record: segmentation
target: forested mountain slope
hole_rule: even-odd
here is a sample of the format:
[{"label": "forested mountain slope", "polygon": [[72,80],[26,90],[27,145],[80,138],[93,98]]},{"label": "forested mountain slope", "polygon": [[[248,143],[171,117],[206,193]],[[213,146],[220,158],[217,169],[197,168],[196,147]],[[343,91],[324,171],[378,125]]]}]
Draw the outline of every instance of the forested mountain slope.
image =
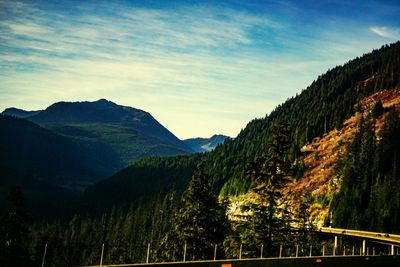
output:
[{"label": "forested mountain slope", "polygon": [[[333,196],[330,208],[334,225],[345,228],[358,229],[365,229],[384,232],[400,233],[399,225],[400,221],[400,173],[398,169],[400,162],[399,154],[400,150],[400,90],[396,89],[382,92],[369,97],[360,105],[368,108],[362,110],[357,129],[351,142],[347,145],[345,157],[339,161],[335,170],[335,174],[340,182],[340,191]],[[371,106],[371,98],[379,99]]]},{"label": "forested mountain slope", "polygon": [[[224,195],[237,195],[247,191],[251,183],[246,174],[247,166],[253,163],[254,159],[260,152],[261,143],[269,137],[273,123],[280,119],[285,120],[290,124],[292,131],[291,141],[293,139],[291,153],[286,156],[294,160],[300,156],[300,148],[313,139],[335,128],[340,129],[344,121],[354,114],[355,104],[362,99],[374,93],[395,87],[400,85],[400,42],[383,47],[350,61],[342,66],[335,67],[319,77],[307,88],[297,95],[289,99],[264,118],[251,121],[234,140],[229,140],[208,154],[208,167],[212,180],[214,190]],[[302,175],[298,172],[297,176]]]},{"label": "forested mountain slope", "polygon": [[11,184],[19,184],[28,201],[28,206],[34,210],[35,214],[50,213],[49,210],[58,210],[57,203],[71,197],[68,192],[80,190],[84,187],[93,182],[93,177],[97,177],[101,174],[103,162],[86,161],[87,157],[87,152],[76,144],[67,138],[54,133],[31,122],[26,120],[8,116],[0,115],[0,167],[1,171],[0,188],[1,201],[2,203]]},{"label": "forested mountain slope", "polygon": [[[121,106],[109,101],[102,99],[95,102],[60,102],[52,105],[45,110],[32,112],[13,108],[6,109],[0,116],[0,155],[2,171],[0,182],[1,205],[11,184],[19,184],[27,199],[29,210],[33,212],[35,217],[60,215],[65,208],[77,211],[81,205],[77,202],[72,206],[71,201],[77,198],[89,185],[106,178],[117,172],[139,157],[158,155],[166,156],[193,153],[187,146],[153,118],[149,113],[134,108]],[[161,191],[162,185],[154,184],[156,190]],[[171,177],[181,181],[181,177],[176,175]],[[169,169],[165,165],[157,167]],[[185,180],[191,175],[184,175]],[[132,199],[137,195],[131,194]],[[184,186],[185,182],[178,186]],[[182,165],[186,166],[183,160]]]},{"label": "forested mountain slope", "polygon": [[109,158],[104,163],[105,172],[99,177],[95,178],[99,180],[116,172],[138,158],[145,156],[165,156],[192,153],[192,150],[163,126],[148,113],[139,109],[118,105],[110,101],[103,99],[93,102],[59,102],[52,105],[40,112],[27,116],[30,113],[18,111],[16,114],[15,109],[7,109],[2,113],[17,116],[21,114],[27,119],[55,132],[70,138],[80,145],[80,147],[92,152],[89,160],[101,161],[105,158]]},{"label": "forested mountain slope", "polygon": [[[99,176],[96,172],[100,171],[101,162],[97,165],[93,162],[88,162],[84,160],[85,152],[76,144],[67,138],[52,132],[29,121],[13,117],[0,115],[0,137],[1,149],[0,151],[2,170],[9,170],[15,178],[24,179],[25,175],[35,179],[58,185],[63,185],[70,182],[89,182],[93,176]],[[3,176],[2,182],[12,180],[9,176]]]},{"label": "forested mountain slope", "polygon": [[141,202],[145,205],[152,205],[150,203],[158,198],[162,199],[168,194],[176,194],[178,198],[185,188],[188,182],[201,158],[201,155],[193,154],[193,155],[169,157],[152,157],[140,159],[111,177],[89,187],[85,191],[83,200],[84,208],[96,212],[101,213],[114,207],[128,207],[132,205],[136,206]]},{"label": "forested mountain slope", "polygon": [[3,115],[7,115],[19,118],[26,118],[37,114],[42,111],[41,110],[35,111],[28,111],[16,108],[6,108],[2,113]]}]

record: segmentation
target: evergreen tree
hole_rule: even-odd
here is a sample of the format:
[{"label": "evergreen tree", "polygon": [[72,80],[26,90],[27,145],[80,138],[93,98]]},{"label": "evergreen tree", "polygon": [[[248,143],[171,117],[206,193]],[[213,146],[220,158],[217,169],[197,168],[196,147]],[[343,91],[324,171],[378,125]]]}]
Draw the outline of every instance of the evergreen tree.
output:
[{"label": "evergreen tree", "polygon": [[291,235],[292,239],[296,245],[298,245],[300,249],[299,253],[304,255],[305,249],[310,247],[310,244],[317,252],[321,248],[321,244],[317,237],[316,227],[311,220],[310,208],[311,204],[315,201],[310,193],[307,192],[298,199],[301,202],[297,208],[295,222],[296,228],[295,235]]},{"label": "evergreen tree", "polygon": [[[265,244],[267,253],[271,254],[274,246],[283,241],[288,237],[290,226],[290,217],[289,210],[286,203],[282,200],[282,190],[287,182],[290,181],[291,165],[287,157],[290,148],[289,135],[289,131],[287,123],[283,121],[279,121],[275,126],[270,139],[264,149],[265,153],[255,159],[255,163],[250,171],[250,175],[254,181],[252,191],[255,195],[253,202],[243,208],[248,210],[250,214],[249,218],[245,219],[243,223],[248,224],[247,228],[253,230],[253,236],[248,238],[253,245],[253,249]],[[242,240],[246,244],[246,240]]]},{"label": "evergreen tree", "polygon": [[373,118],[377,118],[383,114],[384,112],[384,108],[382,103],[379,99],[374,105],[374,106],[371,112],[373,114],[371,114]]},{"label": "evergreen tree", "polygon": [[374,114],[369,115],[360,122],[359,128],[351,144],[348,146],[346,155],[342,162],[337,166],[337,172],[342,179],[341,190],[333,200],[331,208],[333,212],[334,225],[342,228],[363,229],[368,229],[376,231],[391,232],[399,232],[398,225],[400,221],[400,176],[398,169],[400,162],[398,155],[400,148],[400,120],[399,115],[393,108],[386,114],[383,127],[377,139],[374,132],[375,126]]},{"label": "evergreen tree", "polygon": [[165,250],[164,257],[169,260],[182,260],[184,247],[186,247],[186,260],[192,260],[211,259],[213,255],[213,249],[214,245],[221,245],[227,229],[227,223],[225,211],[218,203],[216,196],[213,195],[209,184],[209,177],[205,170],[205,166],[202,162],[198,167],[191,180],[187,189],[183,194],[181,202],[181,207],[172,220],[172,226],[170,231],[166,236],[163,241],[162,249]]},{"label": "evergreen tree", "polygon": [[352,142],[348,145],[346,155],[342,162],[338,165],[337,171],[342,180],[341,191],[332,203],[333,215],[334,224],[349,228],[363,229],[369,226],[369,220],[366,216],[366,211],[369,205],[372,184],[374,155],[375,151],[375,134],[374,130],[375,120],[370,114],[365,117],[362,116],[356,133]]},{"label": "evergreen tree", "polygon": [[8,205],[6,215],[1,219],[0,226],[0,259],[1,265],[5,267],[12,266],[32,266],[28,249],[28,236],[32,222],[31,218],[26,214],[23,195],[19,187],[15,185],[12,185],[9,192],[8,199]]},{"label": "evergreen tree", "polygon": [[377,175],[377,179],[379,184],[379,193],[376,200],[378,202],[374,213],[376,213],[380,219],[376,226],[378,230],[383,231],[400,232],[398,225],[400,221],[400,215],[398,211],[400,208],[400,174],[398,168],[400,161],[400,120],[399,113],[392,109],[387,114],[383,128],[380,135],[380,142],[377,147],[375,163]]}]

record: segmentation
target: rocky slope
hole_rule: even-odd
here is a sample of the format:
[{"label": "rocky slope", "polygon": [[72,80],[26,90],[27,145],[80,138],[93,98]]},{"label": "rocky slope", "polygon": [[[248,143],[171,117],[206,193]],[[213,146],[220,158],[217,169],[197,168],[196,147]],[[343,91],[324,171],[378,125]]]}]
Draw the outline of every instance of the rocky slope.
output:
[{"label": "rocky slope", "polygon": [[[345,121],[341,129],[335,129],[325,134],[319,138],[314,138],[310,144],[305,145],[302,149],[304,155],[303,160],[306,168],[303,177],[299,180],[292,183],[289,187],[289,191],[293,194],[300,196],[307,194],[311,194],[315,201],[311,208],[312,218],[317,225],[322,225],[324,220],[328,219],[329,199],[331,199],[333,194],[340,190],[340,180],[335,173],[335,168],[339,160],[343,158],[346,152],[346,147],[351,141],[357,129],[362,114],[366,115],[369,112],[371,112],[373,107],[376,102],[381,101],[384,108],[395,107],[398,111],[400,108],[400,89],[396,88],[391,90],[386,90],[374,94],[361,100],[359,103],[362,111],[356,113],[350,118]],[[385,113],[376,119],[375,131],[378,136],[383,124]]]},{"label": "rocky slope", "polygon": [[[312,203],[309,209],[310,218],[317,227],[321,226],[326,222],[330,220],[329,208],[330,202],[334,194],[340,191],[341,180],[335,173],[335,169],[338,163],[346,154],[346,147],[353,139],[358,127],[361,118],[361,114],[365,115],[370,112],[378,101],[381,101],[385,109],[393,107],[400,111],[400,88],[396,88],[389,90],[385,90],[371,95],[361,100],[358,105],[361,110],[345,121],[340,129],[333,129],[322,136],[315,138],[301,149],[303,155],[302,160],[305,166],[305,170],[302,176],[299,180],[292,180],[285,190],[285,198],[291,200],[293,210],[296,210],[300,201],[307,195],[312,197]],[[231,219],[237,219],[243,212],[240,208],[245,202],[251,202],[254,197],[250,191],[249,193],[236,197],[230,197],[231,203],[228,214]],[[376,119],[375,131],[378,136],[382,128],[386,113],[384,113]]]}]

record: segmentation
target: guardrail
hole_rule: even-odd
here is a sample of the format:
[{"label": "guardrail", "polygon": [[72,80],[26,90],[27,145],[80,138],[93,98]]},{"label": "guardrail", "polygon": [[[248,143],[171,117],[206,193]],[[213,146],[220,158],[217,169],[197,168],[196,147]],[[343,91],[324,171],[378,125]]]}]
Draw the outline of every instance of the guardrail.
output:
[{"label": "guardrail", "polygon": [[391,244],[396,245],[400,245],[400,235],[394,234],[385,233],[355,230],[347,229],[334,228],[326,227],[322,227],[318,230],[323,233],[342,235],[346,235],[356,237],[379,241],[381,243],[391,245]]},{"label": "guardrail", "polygon": [[[243,267],[239,262],[251,262],[255,261],[270,262],[266,266],[271,267],[270,263],[279,260],[285,260],[289,262],[289,265],[275,265],[278,266],[305,266],[303,265],[313,266],[318,263],[327,262],[331,262],[334,260],[324,260],[331,258],[347,259],[352,258],[359,258],[362,260],[357,260],[365,263],[370,259],[378,257],[387,257],[399,260],[396,266],[400,266],[400,258],[399,254],[400,242],[400,235],[386,233],[365,231],[326,227],[321,227],[315,231],[325,234],[334,235],[333,245],[322,246],[314,249],[312,245],[307,248],[302,247],[300,254],[299,245],[292,245],[286,246],[283,244],[280,245],[278,256],[265,258],[263,256],[263,246],[260,247],[260,253],[258,258],[242,258],[242,244],[240,247],[238,258],[234,259],[216,259],[217,246],[214,247],[214,256],[212,260],[190,262],[185,260],[186,256],[186,245],[184,251],[183,261],[179,262],[171,262],[159,263],[151,262],[150,255],[150,244],[148,244],[146,252],[146,261],[143,263],[127,264],[111,265],[104,264],[103,260],[104,254],[104,243],[101,249],[100,265],[92,265],[95,266],[157,266],[167,267],[180,265],[178,266],[192,266],[203,267],[201,263],[209,263],[208,267],[213,267],[217,266],[222,267]],[[355,245],[348,247],[342,245],[338,246],[338,238],[347,236],[363,240],[361,246]],[[388,245],[388,250],[379,248],[377,252],[374,247],[366,247],[366,241],[376,243]],[[298,260],[303,263],[299,265],[292,265],[293,260]],[[341,265],[342,260],[337,260],[334,266]],[[44,264],[47,246],[46,245],[42,263]],[[393,266],[383,264],[375,266]],[[395,248],[397,248],[397,252],[395,256]],[[351,267],[359,266],[351,264]],[[245,267],[253,267],[246,264]],[[320,266],[331,266],[329,265],[317,265]],[[370,266],[368,265],[358,265],[361,266]]]},{"label": "guardrail", "polygon": [[[139,266],[148,267],[284,267],[302,267],[306,266],[311,267],[334,267],[338,266],[365,267],[399,266],[400,266],[400,257],[394,256],[335,256],[337,257],[329,256],[324,257],[310,257],[288,258],[279,258],[257,259],[228,260],[210,261],[179,262],[153,263],[108,265],[101,265],[101,267],[127,267],[132,266],[141,267]],[[93,267],[100,267],[100,265],[90,266]]]}]

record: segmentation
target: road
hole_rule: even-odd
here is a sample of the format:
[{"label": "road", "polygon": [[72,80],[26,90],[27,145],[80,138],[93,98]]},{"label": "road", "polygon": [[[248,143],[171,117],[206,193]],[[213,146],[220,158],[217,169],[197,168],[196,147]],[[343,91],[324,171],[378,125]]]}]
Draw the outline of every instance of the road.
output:
[{"label": "road", "polygon": [[340,235],[345,235],[355,237],[362,239],[366,239],[377,242],[390,245],[400,245],[400,235],[385,233],[374,232],[366,231],[353,230],[336,228],[325,227],[321,227],[320,232],[329,234]]},{"label": "road", "polygon": [[303,266],[312,267],[335,267],[339,266],[344,267],[371,267],[394,266],[400,266],[400,258],[395,256],[337,256],[335,257],[329,256],[327,257],[310,257],[288,258],[251,259],[235,260],[200,261],[192,262],[175,262],[139,264],[102,265],[90,266],[91,267],[305,267]]}]

